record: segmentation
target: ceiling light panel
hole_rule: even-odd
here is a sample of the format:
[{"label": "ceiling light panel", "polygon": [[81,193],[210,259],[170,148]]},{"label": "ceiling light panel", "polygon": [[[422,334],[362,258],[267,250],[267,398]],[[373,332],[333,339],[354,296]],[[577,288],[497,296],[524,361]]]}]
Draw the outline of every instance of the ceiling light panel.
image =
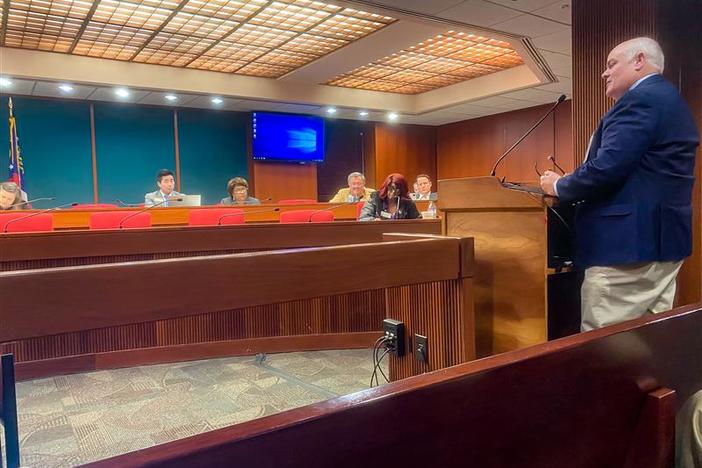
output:
[{"label": "ceiling light panel", "polygon": [[[330,85],[407,94],[417,94],[516,66],[524,63],[522,59],[509,43],[482,36],[452,30],[428,39],[417,44],[336,77],[326,83]],[[359,78],[358,82],[352,81],[354,77]],[[397,85],[392,88],[391,83]]]},{"label": "ceiling light panel", "polygon": [[163,27],[163,31],[202,38],[220,39],[234,30],[240,24],[232,21],[180,12],[179,12]]},{"label": "ceiling light panel", "polygon": [[209,39],[205,39],[195,38],[183,35],[160,32],[153,37],[149,43],[149,49],[156,50],[160,50],[164,52],[173,52],[186,53],[195,56],[200,55],[213,45],[216,41]]},{"label": "ceiling light panel", "polygon": [[[395,18],[311,0],[91,0],[6,0],[2,5],[10,4],[4,46],[73,53],[79,55],[226,72],[265,77],[277,78],[394,22]],[[393,69],[393,73],[403,70]]]},{"label": "ceiling light panel", "polygon": [[183,12],[238,22],[242,22],[246,20],[268,3],[267,0],[252,0],[248,1],[238,0],[189,0],[182,9]]},{"label": "ceiling light panel", "polygon": [[203,56],[197,58],[187,65],[187,67],[200,69],[204,70],[215,71],[230,73],[235,72],[247,64],[247,62],[223,58],[201,57]]},{"label": "ceiling light panel", "polygon": [[161,8],[156,8],[140,4],[110,0],[97,0],[99,4],[92,18],[92,23],[106,24],[148,29],[153,31],[159,28],[170,15],[172,11]]},{"label": "ceiling light panel", "polygon": [[234,43],[246,45],[253,45],[273,49],[289,41],[298,35],[295,32],[276,29],[263,26],[244,24],[230,35],[227,37],[227,41]]},{"label": "ceiling light panel", "polygon": [[145,48],[133,59],[136,62],[164,65],[177,66],[184,66],[196,59],[196,55],[184,53],[179,53],[171,51],[151,49]]},{"label": "ceiling light panel", "polygon": [[341,9],[330,5],[318,4],[324,8],[318,9],[305,7],[298,5],[304,2],[297,2],[290,4],[279,2],[273,2],[249,20],[250,24],[272,27],[285,30],[297,32],[303,32],[314,26],[330,16],[336,11]]},{"label": "ceiling light panel", "polygon": [[19,47],[50,51],[64,52],[68,50],[75,39],[83,22],[80,18],[69,17],[46,14],[40,12],[22,8],[16,9],[11,7],[8,11],[5,45],[12,47]]}]

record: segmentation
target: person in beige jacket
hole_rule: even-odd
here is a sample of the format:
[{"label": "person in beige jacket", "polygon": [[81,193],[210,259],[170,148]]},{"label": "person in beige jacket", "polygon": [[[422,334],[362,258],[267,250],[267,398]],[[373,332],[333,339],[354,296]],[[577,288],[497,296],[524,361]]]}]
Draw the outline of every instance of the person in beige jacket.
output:
[{"label": "person in beige jacket", "polygon": [[368,201],[375,190],[365,187],[365,178],[363,174],[359,172],[352,172],[347,178],[348,188],[341,188],[330,201],[330,203],[340,203],[349,202]]}]

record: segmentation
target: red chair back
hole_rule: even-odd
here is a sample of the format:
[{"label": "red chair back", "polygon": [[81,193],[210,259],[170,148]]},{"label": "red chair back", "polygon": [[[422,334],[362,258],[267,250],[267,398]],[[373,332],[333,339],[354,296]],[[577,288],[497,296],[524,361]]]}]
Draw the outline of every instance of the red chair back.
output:
[{"label": "red chair back", "polygon": [[40,214],[10,223],[10,221],[28,216],[28,213],[5,213],[0,215],[0,233],[9,232],[28,232],[53,231],[53,215],[46,213]]},{"label": "red chair back", "polygon": [[[138,213],[138,211],[106,211],[91,213],[89,224],[90,229],[119,229],[123,219]],[[151,227],[151,212],[142,212],[124,221],[123,228],[136,228]]]},{"label": "red chair back", "polygon": [[213,209],[189,209],[188,224],[192,226],[219,225],[243,224],[245,221],[244,210],[236,208],[217,208]]},{"label": "red chair back", "polygon": [[314,204],[318,203],[318,201],[314,199],[284,199],[278,201],[279,206],[280,205],[289,205],[310,204]]},{"label": "red chair back", "polygon": [[362,209],[365,204],[365,202],[361,201],[356,204],[356,219],[358,220],[360,217]]},{"label": "red chair back", "polygon": [[280,213],[280,223],[310,223],[329,222],[334,221],[334,215],[332,211],[308,210],[294,210],[290,211],[285,211]]},{"label": "red chair back", "polygon": [[93,204],[87,203],[89,204],[78,204],[74,205],[71,209],[77,210],[88,209],[114,209],[119,207],[115,204],[105,203],[97,203]]}]

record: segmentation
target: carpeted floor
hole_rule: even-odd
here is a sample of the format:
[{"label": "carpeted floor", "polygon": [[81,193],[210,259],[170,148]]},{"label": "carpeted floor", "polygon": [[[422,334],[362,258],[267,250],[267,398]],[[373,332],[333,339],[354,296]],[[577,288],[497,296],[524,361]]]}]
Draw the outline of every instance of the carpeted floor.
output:
[{"label": "carpeted floor", "polygon": [[[231,425],[368,388],[372,367],[371,350],[340,350],[281,354],[253,357],[239,357],[111,370],[21,382],[17,385],[18,413],[22,467],[60,467],[73,466]],[[387,374],[387,361],[382,365]]]}]

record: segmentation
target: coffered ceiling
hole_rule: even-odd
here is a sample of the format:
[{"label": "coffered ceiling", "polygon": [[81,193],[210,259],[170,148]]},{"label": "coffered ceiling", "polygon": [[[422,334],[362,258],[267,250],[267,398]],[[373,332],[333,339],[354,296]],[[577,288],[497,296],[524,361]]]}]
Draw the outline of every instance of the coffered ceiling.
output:
[{"label": "coffered ceiling", "polygon": [[[555,101],[560,94],[570,95],[570,0],[431,0],[393,0],[322,2],[298,0],[5,0],[0,9],[0,74],[5,80],[0,92],[91,100],[117,100],[159,105],[312,113],[326,113],[329,107],[337,108],[337,117],[382,119],[391,111],[398,113],[400,122],[436,125]],[[128,89],[117,97],[115,87]]]}]

